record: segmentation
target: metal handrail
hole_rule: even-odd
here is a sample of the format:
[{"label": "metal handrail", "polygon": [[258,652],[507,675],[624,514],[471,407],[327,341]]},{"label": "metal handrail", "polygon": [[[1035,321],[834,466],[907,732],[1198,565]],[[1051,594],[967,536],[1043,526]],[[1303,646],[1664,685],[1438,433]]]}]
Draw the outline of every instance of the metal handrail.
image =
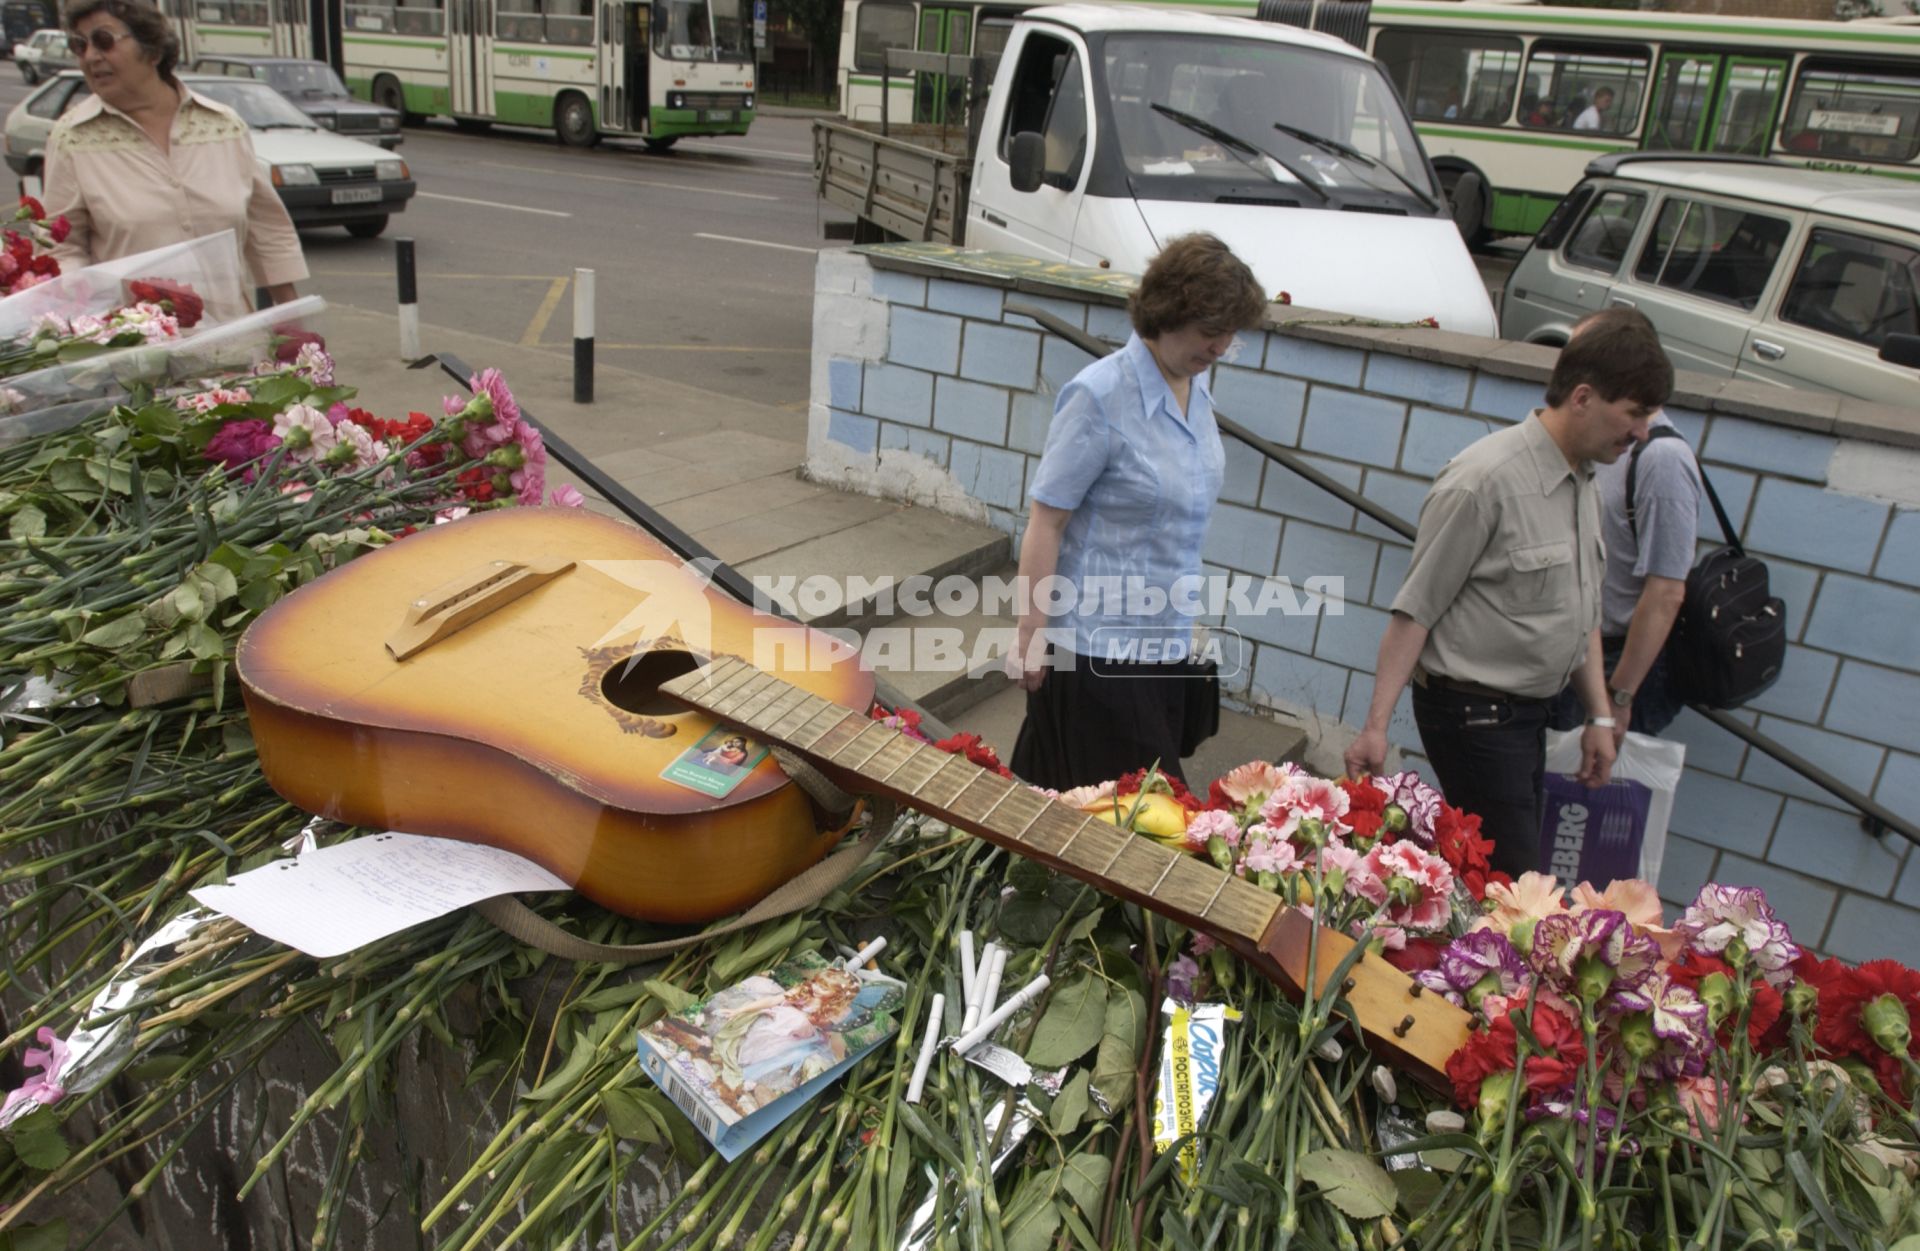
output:
[{"label": "metal handrail", "polygon": [[[1877,835],[1884,830],[1894,831],[1910,842],[1920,846],[1920,827],[1890,811],[1883,805],[1725,711],[1691,703],[1692,710],[1861,812],[1868,834]],[[1322,473],[1292,452],[1222,417],[1216,406],[1213,414],[1220,429],[1367,515],[1371,519],[1410,540],[1416,537],[1415,527]],[[1003,306],[1008,314],[1026,317],[1095,358],[1107,356],[1115,346],[1040,308],[1010,301]]]},{"label": "metal handrail", "polygon": [[[553,430],[552,425],[538,421],[524,403],[519,406],[523,417],[539,429],[545,451],[583,481],[595,493],[690,564],[696,566],[714,584],[739,601],[797,624],[804,624],[776,602],[762,603],[749,580],[601,469]],[[922,732],[935,741],[951,737],[952,727],[905,695],[881,674],[874,672],[876,696],[889,710],[911,709],[920,715]],[[455,354],[439,352],[410,363],[409,368],[418,369],[437,364],[463,387],[470,387],[474,372]]]}]

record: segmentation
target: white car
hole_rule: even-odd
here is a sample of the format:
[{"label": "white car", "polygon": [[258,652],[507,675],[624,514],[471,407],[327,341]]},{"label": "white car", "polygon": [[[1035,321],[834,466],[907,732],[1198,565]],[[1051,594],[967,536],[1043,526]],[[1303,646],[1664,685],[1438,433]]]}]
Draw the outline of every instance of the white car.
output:
[{"label": "white car", "polygon": [[34,32],[26,41],[14,45],[12,50],[14,59],[24,81],[31,85],[64,69],[72,67],[77,63],[67,47],[68,33],[59,29],[42,29]]},{"label": "white car", "polygon": [[[251,129],[254,149],[298,229],[340,224],[358,238],[373,238],[385,230],[390,214],[402,211],[417,189],[406,162],[380,147],[325,131],[267,84],[247,79],[185,74],[181,79],[191,89],[235,110]],[[6,163],[18,174],[42,173],[46,138],[57,118],[90,90],[77,72],[68,71],[57,76],[14,108],[5,122]]]}]

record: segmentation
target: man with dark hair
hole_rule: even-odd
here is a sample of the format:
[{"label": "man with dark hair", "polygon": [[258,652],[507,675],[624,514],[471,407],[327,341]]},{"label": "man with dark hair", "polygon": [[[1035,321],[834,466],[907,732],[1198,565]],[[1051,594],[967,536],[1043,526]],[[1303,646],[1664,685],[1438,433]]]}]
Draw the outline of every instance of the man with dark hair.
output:
[{"label": "man with dark hair", "polygon": [[1481,817],[1483,831],[1495,842],[1494,867],[1513,874],[1537,868],[1547,721],[1553,699],[1571,680],[1588,712],[1579,778],[1591,787],[1606,784],[1615,754],[1614,727],[1601,662],[1600,624],[1604,552],[1592,464],[1613,462],[1645,436],[1650,416],[1672,392],[1673,371],[1650,324],[1637,311],[1617,309],[1599,315],[1561,354],[1547,385],[1546,407],[1468,447],[1441,470],[1423,506],[1412,557],[1381,644],[1367,722],[1344,758],[1351,776],[1378,771],[1385,762],[1387,723],[1409,678],[1420,739],[1448,803]]},{"label": "man with dark hair", "polygon": [[[1671,685],[1665,646],[1684,601],[1688,575],[1694,562],[1702,486],[1695,454],[1664,413],[1653,414],[1647,438],[1626,456],[1595,471],[1608,556],[1602,594],[1603,665],[1611,701],[1616,748],[1629,730],[1657,736],[1684,707]],[[1556,730],[1581,725],[1584,709],[1571,687],[1559,696],[1550,722]],[[1574,325],[1570,337],[1577,339],[1605,314],[1595,314]]]}]

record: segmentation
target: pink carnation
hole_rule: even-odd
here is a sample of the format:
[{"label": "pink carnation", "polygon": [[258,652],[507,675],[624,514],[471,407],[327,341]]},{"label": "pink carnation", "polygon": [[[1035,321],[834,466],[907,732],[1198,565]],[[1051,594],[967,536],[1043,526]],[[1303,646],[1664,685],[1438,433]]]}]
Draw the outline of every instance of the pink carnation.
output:
[{"label": "pink carnation", "polygon": [[1239,825],[1229,813],[1218,810],[1203,810],[1189,821],[1186,832],[1189,842],[1203,849],[1212,837],[1219,837],[1230,847],[1237,847],[1242,839]]},{"label": "pink carnation", "polygon": [[1266,825],[1257,824],[1248,830],[1245,853],[1240,863],[1245,872],[1262,872],[1278,874],[1292,871],[1298,866],[1299,856],[1295,846]]},{"label": "pink carnation", "polygon": [[550,503],[554,506],[561,507],[578,508],[583,506],[585,502],[583,495],[569,483],[553,489],[550,494]]},{"label": "pink carnation", "polygon": [[1362,858],[1357,869],[1348,877],[1352,892],[1383,908],[1382,920],[1387,924],[1426,932],[1444,927],[1451,914],[1450,896],[1453,884],[1452,869],[1442,857],[1425,852],[1412,842],[1379,844]]}]

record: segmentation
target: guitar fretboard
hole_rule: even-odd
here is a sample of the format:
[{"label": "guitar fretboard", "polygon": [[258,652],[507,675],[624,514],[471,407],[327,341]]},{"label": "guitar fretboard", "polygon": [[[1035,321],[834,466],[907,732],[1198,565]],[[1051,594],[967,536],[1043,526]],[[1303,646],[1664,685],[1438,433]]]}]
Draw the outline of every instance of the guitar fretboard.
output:
[{"label": "guitar fretboard", "polygon": [[1000,777],[957,754],[945,752],[845,706],[826,700],[742,661],[728,657],[661,685],[661,690],[717,718],[860,778],[864,790],[885,792],[1006,849],[1058,869],[1230,943],[1255,945],[1266,932],[1281,904],[1276,896],[1198,859],[1046,797],[1026,784]]}]

